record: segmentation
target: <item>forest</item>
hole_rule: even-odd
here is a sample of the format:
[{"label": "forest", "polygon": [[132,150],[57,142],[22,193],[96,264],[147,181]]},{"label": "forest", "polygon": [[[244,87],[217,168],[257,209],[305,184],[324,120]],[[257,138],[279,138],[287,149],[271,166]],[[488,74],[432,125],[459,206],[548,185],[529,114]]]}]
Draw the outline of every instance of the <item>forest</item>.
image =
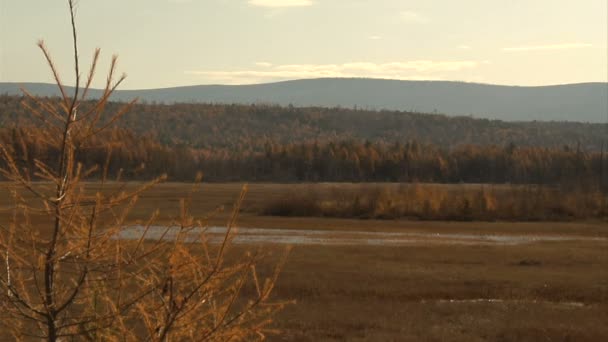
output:
[{"label": "forest", "polygon": [[[166,173],[171,181],[192,181],[199,170],[203,172],[205,181],[296,182],[407,182],[552,184],[590,188],[606,187],[606,157],[602,151],[586,150],[580,147],[539,147],[508,144],[504,146],[463,144],[450,148],[414,140],[402,142],[344,140],[339,138],[323,141],[296,143],[284,143],[267,139],[262,146],[254,148],[246,144],[234,149],[188,146],[184,144],[161,144],[153,133],[141,134],[129,129],[115,127],[90,139],[88,143],[78,148],[77,159],[87,168],[100,165],[98,176],[103,169],[108,176],[134,180],[148,179]],[[34,171],[36,160],[53,165],[59,157],[58,149],[44,143],[44,138],[51,133],[38,125],[0,128],[0,142],[16,155],[21,168]]]},{"label": "forest", "polygon": [[[525,122],[517,123],[406,112],[370,111],[336,108],[303,108],[251,105],[201,104],[145,104],[135,104],[115,123],[98,123],[111,125],[111,129],[94,137],[87,146],[80,146],[78,158],[85,166],[104,165],[109,175],[119,175],[126,179],[148,179],[165,172],[172,181],[191,181],[198,171],[203,171],[206,181],[323,182],[413,182],[555,184],[605,188],[607,180],[603,141],[607,135],[607,125],[564,122]],[[22,96],[0,96],[0,141],[19,155],[23,166],[33,171],[35,159],[53,163],[59,152],[43,143],[46,127],[40,119],[33,116]],[[108,102],[105,109],[109,113],[117,112],[124,103]],[[40,102],[46,106],[59,106],[59,98],[47,98]],[[83,102],[82,107],[91,106],[94,102]]]},{"label": "forest", "polygon": [[[148,103],[136,103],[117,123],[117,127],[127,129],[138,135],[149,135],[163,145],[171,147],[181,145],[197,149],[226,150],[230,152],[264,152],[268,143],[285,144],[334,143],[351,140],[390,144],[397,142],[404,144],[410,141],[433,145],[446,149],[453,149],[465,145],[540,147],[580,149],[584,151],[600,151],[608,135],[608,125],[571,122],[509,122],[468,117],[450,117],[444,115],[394,111],[376,111],[357,109],[312,107],[298,108],[290,106],[180,103],[171,105]],[[33,125],[41,126],[41,122],[32,120],[31,110],[21,105],[25,97],[0,95],[0,127],[6,128]],[[109,102],[104,109],[109,113],[118,112],[122,102]],[[44,103],[59,104],[58,98],[47,98]],[[93,101],[84,101],[82,107],[93,106]],[[576,121],[576,113],[572,113],[572,118]]]}]

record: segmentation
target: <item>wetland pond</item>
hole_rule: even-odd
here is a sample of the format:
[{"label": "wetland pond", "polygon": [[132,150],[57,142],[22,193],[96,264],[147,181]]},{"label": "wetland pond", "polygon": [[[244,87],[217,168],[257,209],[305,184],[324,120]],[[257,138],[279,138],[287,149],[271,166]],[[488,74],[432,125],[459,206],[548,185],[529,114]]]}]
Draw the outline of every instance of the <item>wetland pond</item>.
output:
[{"label": "wetland pond", "polygon": [[[541,242],[581,241],[592,242],[607,242],[608,238],[571,235],[559,235],[545,234],[539,235],[443,233],[403,232],[381,232],[316,230],[298,229],[275,229],[238,227],[231,230],[232,242],[238,244],[276,244],[299,245],[361,245],[394,246],[417,244],[449,244],[472,245],[517,245]],[[173,239],[180,233],[180,227],[156,226],[151,226],[146,230],[146,226],[129,226],[121,230],[118,238],[128,240],[139,240],[145,232],[146,240]],[[183,238],[193,242],[203,238],[212,243],[222,241],[227,232],[226,227],[213,226],[204,228],[194,228],[182,230]]]}]

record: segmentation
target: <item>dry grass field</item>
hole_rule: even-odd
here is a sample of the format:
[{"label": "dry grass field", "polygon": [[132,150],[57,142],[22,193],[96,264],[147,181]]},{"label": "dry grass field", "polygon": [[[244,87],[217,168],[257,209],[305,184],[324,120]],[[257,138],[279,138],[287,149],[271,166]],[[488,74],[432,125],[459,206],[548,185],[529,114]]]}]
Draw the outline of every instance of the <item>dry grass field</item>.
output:
[{"label": "dry grass field", "polygon": [[[256,227],[261,224],[273,226],[274,222],[280,222],[282,228],[301,227],[310,229],[319,217],[323,219],[323,228],[336,227],[326,218],[342,218],[338,222],[348,222],[347,229],[376,218],[387,219],[378,221],[385,228],[396,227],[400,229],[414,220],[416,227],[424,226],[437,227],[436,222],[429,225],[420,222],[418,215],[408,215],[405,211],[396,215],[351,215],[347,212],[340,216],[340,207],[341,201],[348,202],[357,197],[367,200],[377,200],[387,204],[387,212],[400,207],[410,208],[413,212],[424,211],[424,201],[455,201],[445,210],[461,210],[459,200],[468,199],[470,203],[471,217],[459,221],[488,221],[493,226],[502,226],[526,232],[530,229],[545,229],[535,225],[523,225],[524,229],[518,229],[522,222],[539,220],[542,215],[534,215],[534,209],[558,211],[566,207],[573,214],[557,213],[545,221],[575,222],[600,221],[595,214],[585,215],[590,206],[608,205],[595,193],[589,194],[579,191],[559,191],[552,189],[539,189],[507,185],[439,184],[351,183],[316,183],[294,184],[254,183],[248,185],[248,192],[242,207],[239,221],[244,227],[250,223]],[[154,209],[160,209],[160,220],[166,222],[177,214],[180,198],[191,197],[191,209],[196,217],[209,217],[211,223],[223,224],[243,185],[238,183],[203,183],[197,186],[183,183],[165,183],[144,194],[132,212],[132,219],[146,219]],[[278,204],[285,203],[288,207],[297,205],[299,199],[306,201],[300,204],[304,207],[312,201],[319,203],[319,207],[326,207],[327,214],[310,212],[281,214],[268,211]],[[475,212],[478,198],[482,194],[491,197],[485,207],[511,206],[515,212],[510,216],[496,208],[497,215],[489,216]],[[442,216],[430,213],[423,220],[450,222],[460,228],[471,229],[474,225],[467,224],[461,225],[454,221],[433,219]],[[125,190],[134,189],[139,183],[127,183]],[[441,209],[437,202],[430,205],[435,212]],[[374,229],[373,224],[363,223],[364,229]],[[516,225],[505,223],[510,221],[521,222]],[[539,203],[547,203],[542,207],[538,207]],[[303,219],[307,224],[299,224]],[[582,216],[577,218],[576,212]]]},{"label": "dry grass field", "polygon": [[603,341],[608,335],[608,244],[555,244],[547,244],[501,247],[449,246],[412,246],[395,248],[363,246],[333,247],[295,247],[278,284],[276,296],[298,299],[298,304],[287,308],[277,319],[277,325],[286,332],[285,336],[276,340],[299,341],[345,340],[354,341],[427,341]]},{"label": "dry grass field", "polygon": [[[415,244],[397,247],[358,245],[344,246],[302,245],[294,246],[273,294],[277,298],[295,299],[298,304],[290,306],[276,317],[274,326],[282,331],[282,335],[271,338],[280,341],[420,341],[604,341],[608,337],[608,241],[543,242],[515,245],[479,245]],[[238,224],[244,227],[329,230],[489,234],[506,235],[515,234],[608,237],[608,224],[602,221],[538,222],[451,222],[433,221],[279,217],[259,216],[260,206],[270,200],[280,199],[287,192],[308,189],[309,185],[251,184]],[[177,213],[179,198],[187,195],[192,185],[165,183],[144,194],[130,215],[134,219],[146,219],[155,208],[161,209],[160,223],[168,223]],[[214,215],[207,221],[215,226],[225,223],[230,208],[240,189],[240,184],[203,184],[191,198],[194,216],[203,217],[223,205],[227,209]],[[0,188],[0,208],[9,204],[5,189]],[[1,212],[0,222],[8,221],[8,213]],[[279,246],[265,245],[265,249],[272,251]],[[238,248],[256,248],[260,246],[240,246]]]}]

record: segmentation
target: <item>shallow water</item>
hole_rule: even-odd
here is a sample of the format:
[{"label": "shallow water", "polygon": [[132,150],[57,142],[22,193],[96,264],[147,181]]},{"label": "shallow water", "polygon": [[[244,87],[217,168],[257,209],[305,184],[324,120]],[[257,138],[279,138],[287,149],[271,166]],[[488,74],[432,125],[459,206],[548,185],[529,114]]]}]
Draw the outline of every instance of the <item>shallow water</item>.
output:
[{"label": "shallow water", "polygon": [[[450,244],[473,245],[518,245],[538,242],[573,241],[608,241],[608,238],[564,235],[517,235],[438,233],[388,232],[338,231],[291,229],[239,228],[233,230],[233,243],[240,244],[263,244],[314,245],[365,245],[394,246],[414,244]],[[203,238],[212,243],[222,241],[227,231],[225,227],[196,228],[181,232],[181,236],[187,241],[193,242]],[[175,239],[180,233],[179,227],[151,226],[145,234],[145,239],[156,240],[160,238],[167,239]],[[122,239],[133,240],[141,239],[146,227],[140,226],[131,226],[123,229],[118,236]]]},{"label": "shallow water", "polygon": [[441,299],[433,301],[423,301],[424,303],[429,302],[433,302],[439,304],[538,304],[555,306],[562,307],[571,307],[580,308],[589,306],[582,302],[559,302],[540,300],[511,299],[488,298],[476,298],[472,299]]}]

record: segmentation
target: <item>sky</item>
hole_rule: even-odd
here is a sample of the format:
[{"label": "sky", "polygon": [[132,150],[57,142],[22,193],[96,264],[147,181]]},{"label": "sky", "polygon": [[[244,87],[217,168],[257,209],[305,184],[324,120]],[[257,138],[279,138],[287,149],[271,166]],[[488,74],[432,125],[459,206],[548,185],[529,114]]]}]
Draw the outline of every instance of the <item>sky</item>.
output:
[{"label": "sky", "polygon": [[[119,55],[119,70],[129,75],[121,89],[158,88],[202,84],[246,84],[319,77],[366,77],[411,80],[446,80],[524,86],[608,81],[608,0],[338,0],[77,0],[76,22],[78,27],[81,64],[85,74],[95,47],[102,48],[102,60],[94,86],[100,87],[105,81],[105,71],[113,54]],[[66,0],[0,0],[0,82],[52,82],[51,74],[36,43],[41,39],[45,41],[66,84],[73,83],[69,14]]]}]

